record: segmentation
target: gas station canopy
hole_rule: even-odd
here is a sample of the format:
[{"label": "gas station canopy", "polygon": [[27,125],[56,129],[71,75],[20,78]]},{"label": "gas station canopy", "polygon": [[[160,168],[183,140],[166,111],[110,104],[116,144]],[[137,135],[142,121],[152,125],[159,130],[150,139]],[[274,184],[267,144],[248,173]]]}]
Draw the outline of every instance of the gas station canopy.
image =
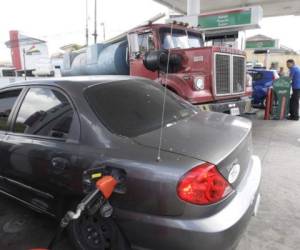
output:
[{"label": "gas station canopy", "polygon": [[[289,0],[285,1],[281,0],[199,0],[200,2],[201,13],[213,12],[227,9],[231,9],[244,7],[256,5],[260,5],[263,9],[264,17],[271,17],[289,15],[300,15],[300,0]],[[186,14],[187,12],[187,0],[153,0],[164,5],[179,12]]]}]

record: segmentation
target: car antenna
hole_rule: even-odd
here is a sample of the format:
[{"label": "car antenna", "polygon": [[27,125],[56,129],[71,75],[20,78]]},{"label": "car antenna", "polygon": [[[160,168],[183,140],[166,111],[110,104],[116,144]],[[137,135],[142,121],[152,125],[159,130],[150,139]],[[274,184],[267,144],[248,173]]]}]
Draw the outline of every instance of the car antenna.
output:
[{"label": "car antenna", "polygon": [[[161,159],[161,151],[163,140],[164,125],[165,115],[165,109],[167,90],[167,82],[169,74],[169,66],[170,58],[171,46],[169,46],[168,51],[167,61],[166,74],[164,87],[163,102],[162,109],[161,122],[160,133],[158,150],[157,161],[159,162]],[[171,22],[171,27],[170,34],[172,40],[173,32],[173,28],[174,22]]]}]

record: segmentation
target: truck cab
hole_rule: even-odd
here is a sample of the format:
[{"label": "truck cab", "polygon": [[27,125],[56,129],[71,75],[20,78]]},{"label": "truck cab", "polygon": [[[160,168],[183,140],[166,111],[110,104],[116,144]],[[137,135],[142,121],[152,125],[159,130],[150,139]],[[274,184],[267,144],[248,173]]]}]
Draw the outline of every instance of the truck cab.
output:
[{"label": "truck cab", "polygon": [[[250,106],[250,98],[252,91],[251,85],[248,86],[246,80],[246,57],[243,51],[225,47],[206,47],[201,32],[194,29],[187,28],[181,25],[168,24],[164,25],[160,24],[151,24],[153,25],[139,27],[129,33],[129,41],[131,41],[130,36],[137,36],[139,51],[132,51],[133,46],[129,46],[129,53],[130,75],[146,77],[160,82],[174,92],[190,102],[205,110],[219,111],[234,114],[244,113]],[[176,69],[170,70],[167,79],[165,70],[152,70],[147,67],[147,57],[156,51],[170,51],[170,60],[175,57],[177,61]]]}]

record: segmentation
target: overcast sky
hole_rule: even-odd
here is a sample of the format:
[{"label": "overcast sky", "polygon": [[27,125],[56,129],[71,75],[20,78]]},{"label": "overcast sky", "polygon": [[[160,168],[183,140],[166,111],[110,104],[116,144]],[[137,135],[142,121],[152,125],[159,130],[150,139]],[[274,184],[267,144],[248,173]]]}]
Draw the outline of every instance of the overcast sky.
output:
[{"label": "overcast sky", "polygon": [[[8,40],[8,31],[14,29],[19,30],[23,33],[48,41],[50,54],[58,51],[60,46],[70,43],[74,43],[85,44],[85,0],[3,0],[0,12],[0,61],[10,60],[10,51],[5,47],[4,42]],[[105,22],[107,37],[113,36],[117,34],[133,27],[150,18],[160,12],[168,12],[168,9],[150,0],[98,0],[98,12],[99,16],[98,23],[99,27],[98,31],[102,35],[100,23]],[[287,17],[281,17],[264,19],[261,25],[263,29],[246,32],[248,36],[259,33],[279,39],[281,43],[296,50],[300,50],[300,32],[298,31],[300,24],[300,17],[289,16]],[[92,21],[93,17],[92,5],[90,8],[90,33],[92,33],[93,25]],[[90,6],[95,1],[89,0]],[[99,40],[103,38],[100,35]]]}]

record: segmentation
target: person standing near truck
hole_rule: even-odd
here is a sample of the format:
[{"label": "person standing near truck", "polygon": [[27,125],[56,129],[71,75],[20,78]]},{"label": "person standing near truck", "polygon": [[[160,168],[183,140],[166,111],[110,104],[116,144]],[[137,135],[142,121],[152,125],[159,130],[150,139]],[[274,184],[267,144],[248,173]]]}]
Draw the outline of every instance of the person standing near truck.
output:
[{"label": "person standing near truck", "polygon": [[290,72],[290,77],[292,81],[292,91],[293,91],[290,102],[290,115],[288,118],[289,120],[293,120],[298,121],[299,119],[299,109],[300,89],[300,68],[296,65],[294,60],[293,59],[289,59],[287,62],[287,67],[289,68]]}]

